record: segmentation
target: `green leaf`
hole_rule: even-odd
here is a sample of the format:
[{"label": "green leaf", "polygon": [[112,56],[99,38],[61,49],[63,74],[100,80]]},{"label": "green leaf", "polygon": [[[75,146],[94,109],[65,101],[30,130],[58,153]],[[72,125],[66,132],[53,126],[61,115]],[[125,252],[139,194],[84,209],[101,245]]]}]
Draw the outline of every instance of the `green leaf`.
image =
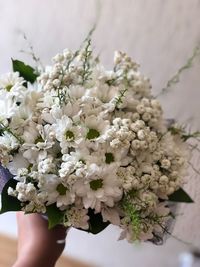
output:
[{"label": "green leaf", "polygon": [[36,80],[38,76],[36,73],[35,69],[21,61],[12,59],[12,64],[14,73],[15,72],[19,72],[20,76],[24,78],[26,82],[34,83]]},{"label": "green leaf", "polygon": [[103,219],[101,214],[99,213],[95,214],[93,210],[91,209],[89,209],[88,216],[90,217],[89,222],[89,229],[86,231],[93,234],[97,234],[104,230],[110,223],[108,222],[103,222]]},{"label": "green leaf", "polygon": [[8,195],[8,188],[11,187],[14,189],[16,188],[17,181],[14,179],[10,179],[5,185],[2,191],[1,197],[1,201],[2,205],[0,213],[1,214],[11,211],[20,211],[21,209],[21,202],[15,197]]},{"label": "green leaf", "polygon": [[194,202],[190,196],[181,188],[179,189],[169,196],[169,201],[175,202],[190,203],[194,203]]},{"label": "green leaf", "polygon": [[51,229],[57,225],[62,223],[63,222],[64,212],[60,210],[58,209],[60,208],[57,208],[56,204],[52,204],[52,205],[47,206],[46,210],[46,214],[48,217],[48,224],[49,222],[48,226],[50,230]]}]

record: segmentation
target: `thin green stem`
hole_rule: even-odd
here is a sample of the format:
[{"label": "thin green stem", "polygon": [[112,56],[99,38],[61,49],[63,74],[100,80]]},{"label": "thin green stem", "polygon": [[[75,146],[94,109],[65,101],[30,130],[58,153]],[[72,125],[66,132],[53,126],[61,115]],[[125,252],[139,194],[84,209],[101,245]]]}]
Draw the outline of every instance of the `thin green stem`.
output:
[{"label": "thin green stem", "polygon": [[184,71],[191,68],[192,67],[195,60],[200,54],[200,46],[196,46],[193,51],[192,55],[189,57],[184,65],[178,69],[178,70],[170,79],[167,83],[166,87],[165,87],[157,94],[156,98],[169,92],[172,87],[180,81],[180,78]]}]

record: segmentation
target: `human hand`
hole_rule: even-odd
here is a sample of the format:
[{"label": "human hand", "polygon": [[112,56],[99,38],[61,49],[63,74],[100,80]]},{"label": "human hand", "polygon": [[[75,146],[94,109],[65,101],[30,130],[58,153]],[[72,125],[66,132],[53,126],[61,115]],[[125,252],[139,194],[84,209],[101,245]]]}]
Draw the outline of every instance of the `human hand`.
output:
[{"label": "human hand", "polygon": [[16,262],[12,267],[53,267],[63,251],[65,246],[64,242],[62,243],[58,242],[58,240],[64,240],[66,236],[66,229],[62,226],[57,226],[49,231],[48,226],[48,222],[41,215],[37,214],[32,214],[26,215],[22,212],[17,213],[18,235],[18,257]]}]

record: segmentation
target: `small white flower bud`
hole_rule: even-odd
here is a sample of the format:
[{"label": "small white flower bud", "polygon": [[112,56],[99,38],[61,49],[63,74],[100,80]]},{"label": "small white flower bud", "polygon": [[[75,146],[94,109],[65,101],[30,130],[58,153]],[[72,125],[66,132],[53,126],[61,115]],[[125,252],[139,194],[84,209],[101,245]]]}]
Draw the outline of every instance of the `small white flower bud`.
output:
[{"label": "small white flower bud", "polygon": [[159,180],[160,184],[167,184],[169,182],[169,178],[165,175],[161,176]]},{"label": "small white flower bud", "polygon": [[138,150],[136,149],[140,149],[141,145],[140,147],[140,141],[138,140],[134,140],[131,142],[131,146],[132,148]]},{"label": "small white flower bud", "polygon": [[145,139],[145,131],[143,130],[139,130],[137,133],[138,139],[143,140]]},{"label": "small white flower bud", "polygon": [[136,109],[139,114],[143,114],[145,111],[145,106],[141,104],[137,106]]},{"label": "small white flower bud", "polygon": [[165,159],[161,160],[161,167],[165,169],[169,169],[171,165],[171,163],[168,159]]}]

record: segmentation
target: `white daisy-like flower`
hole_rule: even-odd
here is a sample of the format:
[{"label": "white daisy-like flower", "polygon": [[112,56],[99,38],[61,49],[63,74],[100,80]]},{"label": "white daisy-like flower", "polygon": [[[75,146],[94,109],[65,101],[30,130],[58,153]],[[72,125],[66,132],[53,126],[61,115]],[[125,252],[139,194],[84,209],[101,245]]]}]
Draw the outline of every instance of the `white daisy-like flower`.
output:
[{"label": "white daisy-like flower", "polygon": [[39,185],[40,187],[40,191],[43,192],[43,191],[48,193],[47,200],[47,205],[49,205],[55,203],[56,203],[57,207],[64,209],[65,208],[69,205],[73,204],[75,200],[75,194],[71,191],[68,190],[68,189],[56,175],[52,174],[45,174],[41,176],[39,181],[40,181]]},{"label": "white daisy-like flower", "polygon": [[83,204],[86,209],[90,208],[95,209],[96,213],[101,211],[101,203],[103,203],[109,207],[113,207],[115,202],[120,200],[122,196],[122,191],[120,188],[119,183],[113,169],[113,167],[103,168],[98,167],[97,165],[93,164],[88,171],[88,176],[86,180],[80,179],[74,184],[73,188],[77,196],[82,197],[83,201]]},{"label": "white daisy-like flower", "polygon": [[[102,112],[103,108],[102,103],[98,98],[85,95],[81,98],[81,105],[82,113],[86,115],[84,116],[97,116]],[[90,90],[89,88],[88,90]]]},{"label": "white daisy-like flower", "polygon": [[109,142],[105,142],[105,143],[99,145],[98,150],[93,152],[85,158],[86,163],[88,164],[95,163],[100,166],[114,164],[119,166],[128,165],[132,160],[132,158],[128,156],[129,149],[125,145],[124,147],[119,149],[111,147],[109,144]]},{"label": "white daisy-like flower", "polygon": [[93,87],[87,90],[86,93],[88,96],[98,98],[103,103],[108,103],[112,100],[117,96],[119,91],[118,87],[111,86],[111,87],[107,84],[103,84],[99,87],[100,86]]},{"label": "white daisy-like flower", "polygon": [[23,134],[24,127],[28,126],[32,119],[33,113],[33,112],[29,105],[27,105],[21,104],[12,117],[11,124],[10,122],[10,127],[18,132],[18,133]]},{"label": "white daisy-like flower", "polygon": [[110,125],[109,121],[106,121],[99,117],[93,115],[86,118],[84,122],[86,128],[85,131],[85,135],[86,140],[92,141],[99,142],[99,143],[104,142],[105,134],[108,129],[109,129]]},{"label": "white daisy-like flower", "polygon": [[18,94],[20,94],[20,90],[25,91],[26,88],[23,85],[25,81],[24,80],[22,77],[20,77],[18,72],[10,72],[5,74],[0,77],[0,89],[3,89],[7,91],[7,92],[11,92],[13,95]]},{"label": "white daisy-like flower", "polygon": [[[54,130],[52,126],[52,125],[47,124],[43,126],[38,124],[31,124],[33,125],[28,125],[30,126],[26,128],[23,136],[23,140],[25,141],[22,146],[22,150],[29,150],[36,151],[45,150],[49,149],[54,145],[55,141],[54,142],[55,136]],[[33,126],[36,125],[35,127]]]},{"label": "white daisy-like flower", "polygon": [[2,94],[0,97],[0,122],[4,122],[8,119],[9,119],[14,115],[18,108],[18,107],[15,102],[16,101],[13,101],[12,97],[11,97],[6,94]]},{"label": "white daisy-like flower", "polygon": [[59,121],[58,119],[54,125],[53,123],[53,127],[55,132],[56,139],[60,142],[61,150],[61,151],[63,154],[68,152],[68,148],[71,147],[77,147],[78,138],[82,135],[81,134],[80,127],[77,127],[72,120],[68,117],[64,115]]},{"label": "white daisy-like flower", "polygon": [[2,129],[3,132],[1,132],[0,137],[0,144],[4,145],[4,146],[8,147],[9,150],[14,150],[18,148],[20,144],[19,140],[15,136],[13,133],[8,130],[3,128],[0,125],[0,130]]}]

